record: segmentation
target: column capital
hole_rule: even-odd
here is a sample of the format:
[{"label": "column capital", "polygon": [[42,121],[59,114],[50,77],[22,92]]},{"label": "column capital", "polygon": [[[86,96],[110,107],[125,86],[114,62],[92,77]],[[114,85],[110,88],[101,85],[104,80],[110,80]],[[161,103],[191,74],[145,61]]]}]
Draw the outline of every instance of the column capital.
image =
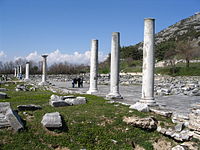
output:
[{"label": "column capital", "polygon": [[43,58],[45,58],[49,55],[46,54],[41,55]]}]

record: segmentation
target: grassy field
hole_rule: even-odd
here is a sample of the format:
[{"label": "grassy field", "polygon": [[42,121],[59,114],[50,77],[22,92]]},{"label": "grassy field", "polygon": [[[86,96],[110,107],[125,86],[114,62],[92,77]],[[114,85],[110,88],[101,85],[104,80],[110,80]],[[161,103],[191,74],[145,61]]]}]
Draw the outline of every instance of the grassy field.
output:
[{"label": "grassy field", "polygon": [[[128,106],[124,106],[120,104],[110,104],[104,99],[100,97],[88,95],[84,95],[88,100],[87,104],[72,106],[55,108],[50,106],[48,103],[49,99],[52,94],[50,91],[38,90],[34,92],[17,92],[13,89],[17,84],[9,84],[7,93],[10,98],[2,100],[0,102],[10,102],[13,109],[17,109],[17,105],[26,104],[35,104],[43,106],[41,110],[31,111],[26,111],[28,115],[26,115],[22,112],[18,112],[26,123],[25,126],[25,130],[19,133],[15,133],[9,129],[0,129],[0,150],[9,150],[13,149],[20,150],[28,150],[61,149],[65,150],[69,149],[74,150],[84,149],[91,150],[130,150],[134,149],[134,145],[138,145],[147,150],[153,150],[153,144],[160,139],[162,139],[174,145],[177,144],[173,141],[155,131],[147,131],[128,125],[122,121],[124,116],[136,116],[143,117],[152,115],[160,121],[162,125],[172,125],[171,120],[154,114],[137,112],[139,111],[129,110]],[[61,130],[50,131],[44,128],[41,123],[42,117],[44,114],[49,112],[58,112],[62,115],[64,126]],[[4,85],[0,86],[4,88]]]},{"label": "grassy field", "polygon": [[190,67],[188,68],[186,67],[184,63],[180,63],[179,65],[178,63],[174,69],[174,73],[172,67],[168,66],[170,67],[160,68],[156,68],[156,73],[163,74],[165,74],[175,76],[200,76],[200,63],[190,63]]}]

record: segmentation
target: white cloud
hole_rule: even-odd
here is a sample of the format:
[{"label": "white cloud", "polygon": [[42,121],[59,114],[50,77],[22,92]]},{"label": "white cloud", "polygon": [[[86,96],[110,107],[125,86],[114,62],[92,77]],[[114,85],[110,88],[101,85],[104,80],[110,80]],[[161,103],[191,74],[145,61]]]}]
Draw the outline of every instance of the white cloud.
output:
[{"label": "white cloud", "polygon": [[[50,65],[54,63],[67,62],[71,64],[88,64],[86,65],[90,64],[90,51],[87,51],[83,53],[75,52],[72,54],[65,54],[61,53],[58,49],[48,54],[47,61],[49,65]],[[32,60],[37,62],[41,60],[41,54],[40,54],[37,51],[33,52],[29,54],[25,57],[23,58],[30,61],[31,60]],[[99,60],[100,62],[104,61],[107,57],[107,56],[100,52],[99,55]],[[15,60],[21,58],[23,57],[15,57]]]},{"label": "white cloud", "polygon": [[6,56],[7,55],[3,52],[5,51],[0,51],[0,57],[5,58]]},{"label": "white cloud", "polygon": [[4,61],[2,62],[6,61],[7,55],[3,52],[5,51],[0,51],[0,61]]}]

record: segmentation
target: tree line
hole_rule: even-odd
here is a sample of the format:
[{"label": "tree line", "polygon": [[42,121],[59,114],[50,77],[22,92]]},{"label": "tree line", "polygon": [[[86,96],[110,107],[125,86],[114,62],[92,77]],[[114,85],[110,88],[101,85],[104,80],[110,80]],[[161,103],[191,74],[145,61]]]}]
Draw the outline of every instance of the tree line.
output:
[{"label": "tree line", "polygon": [[[89,71],[89,66],[87,65],[82,65],[84,64],[78,65],[74,64],[70,64],[66,62],[63,62],[59,63],[55,63],[49,66],[48,67],[48,74],[76,74],[85,73]],[[14,74],[14,68],[20,65],[22,66],[23,74],[25,73],[25,68],[27,60],[25,59],[18,59],[14,61],[1,62],[0,60],[0,74]],[[30,74],[41,74],[42,72],[42,61],[37,62],[33,61],[29,61],[30,65],[30,70],[29,68]]]}]

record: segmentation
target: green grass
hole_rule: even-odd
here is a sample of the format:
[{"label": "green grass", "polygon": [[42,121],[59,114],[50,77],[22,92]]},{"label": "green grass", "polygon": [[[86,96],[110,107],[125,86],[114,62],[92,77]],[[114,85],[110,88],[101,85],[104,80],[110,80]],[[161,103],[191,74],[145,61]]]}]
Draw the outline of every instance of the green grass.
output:
[{"label": "green grass", "polygon": [[173,74],[172,67],[168,66],[170,67],[160,68],[156,68],[156,73],[163,74],[165,74],[175,76],[200,76],[200,63],[190,63],[190,67],[189,68],[185,67],[185,64],[181,63],[183,64],[177,64],[175,68],[175,72]]},{"label": "green grass", "polygon": [[[15,149],[19,150],[23,149],[27,150],[32,149],[37,150],[50,149],[54,149],[58,147],[66,147],[72,150],[84,148],[88,150],[119,150],[133,150],[132,143],[139,145],[147,150],[152,150],[153,148],[152,144],[159,139],[163,138],[173,143],[172,140],[165,137],[155,131],[147,131],[128,125],[122,121],[124,116],[133,116],[145,117],[150,115],[155,117],[164,124],[172,124],[170,119],[150,113],[144,113],[136,111],[129,112],[129,108],[120,104],[117,107],[113,104],[108,104],[106,100],[100,97],[89,95],[84,95],[88,100],[87,104],[79,105],[75,106],[61,107],[56,108],[49,106],[48,102],[52,92],[48,91],[38,90],[34,92],[17,92],[13,89],[16,85],[10,83],[9,90],[7,93],[10,98],[5,100],[0,100],[1,103],[7,101],[11,103],[13,109],[17,109],[17,105],[24,104],[37,104],[42,106],[42,110],[32,111],[27,111],[29,115],[24,115],[23,112],[19,112],[20,116],[26,121],[25,130],[19,133],[14,133],[10,130],[6,129],[0,129],[0,149],[5,150]],[[41,121],[44,114],[50,112],[60,112],[63,118],[65,127],[61,130],[49,131],[42,126]],[[117,143],[111,141],[116,139]]]}]

